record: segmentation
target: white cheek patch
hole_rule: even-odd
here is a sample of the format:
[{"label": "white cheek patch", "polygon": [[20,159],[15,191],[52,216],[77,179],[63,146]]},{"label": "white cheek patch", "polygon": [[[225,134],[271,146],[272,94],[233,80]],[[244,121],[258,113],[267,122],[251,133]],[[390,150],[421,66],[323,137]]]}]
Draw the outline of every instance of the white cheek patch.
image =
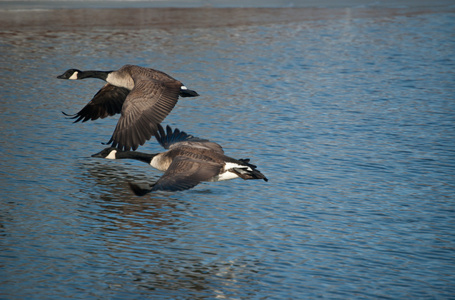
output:
[{"label": "white cheek patch", "polygon": [[114,150],[110,152],[108,156],[104,157],[107,159],[116,159],[116,156],[117,150]]},{"label": "white cheek patch", "polygon": [[181,86],[181,90],[187,90],[189,89],[185,86]]},{"label": "white cheek patch", "polygon": [[77,80],[78,78],[78,72],[77,71],[73,73],[70,78],[67,79],[73,80]]}]

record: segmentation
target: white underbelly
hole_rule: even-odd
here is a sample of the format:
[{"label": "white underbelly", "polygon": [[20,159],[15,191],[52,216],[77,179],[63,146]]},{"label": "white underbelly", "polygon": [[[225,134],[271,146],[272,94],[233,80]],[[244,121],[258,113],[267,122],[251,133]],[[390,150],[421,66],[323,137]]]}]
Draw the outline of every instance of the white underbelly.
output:
[{"label": "white underbelly", "polygon": [[220,181],[229,180],[233,179],[238,178],[238,175],[232,172],[228,171],[227,171],[223,173],[213,177],[209,181],[213,182]]},{"label": "white underbelly", "polygon": [[248,171],[252,171],[250,167],[248,167],[234,163],[226,162],[224,168],[224,172],[218,175],[213,177],[210,181],[220,181],[229,180],[237,178],[239,178],[239,176],[234,172],[228,171],[237,168],[237,170],[241,169],[245,169],[246,173]]}]

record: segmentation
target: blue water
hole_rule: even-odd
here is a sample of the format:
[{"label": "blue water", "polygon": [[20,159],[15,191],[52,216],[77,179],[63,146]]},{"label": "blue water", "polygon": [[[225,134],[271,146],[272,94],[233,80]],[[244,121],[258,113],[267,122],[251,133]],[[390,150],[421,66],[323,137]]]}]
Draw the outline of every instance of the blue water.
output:
[{"label": "blue water", "polygon": [[[348,9],[343,17],[276,24],[180,28],[92,28],[49,31],[41,28],[3,31],[0,36],[1,120],[0,299],[334,299],[449,299],[455,296],[455,60],[455,14],[448,12],[351,17]],[[221,144],[230,157],[250,158],[271,181],[232,181],[202,184],[191,190],[173,193],[159,192],[136,198],[128,188],[128,181],[153,182],[162,174],[140,162],[102,160],[89,157],[104,148],[115,126],[117,117],[74,125],[59,112],[76,113],[104,83],[94,80],[64,81],[54,78],[68,68],[113,70],[127,63],[151,67],[166,71],[200,93],[201,97],[182,99],[164,123]],[[163,151],[153,139],[138,150],[145,152]]]}]

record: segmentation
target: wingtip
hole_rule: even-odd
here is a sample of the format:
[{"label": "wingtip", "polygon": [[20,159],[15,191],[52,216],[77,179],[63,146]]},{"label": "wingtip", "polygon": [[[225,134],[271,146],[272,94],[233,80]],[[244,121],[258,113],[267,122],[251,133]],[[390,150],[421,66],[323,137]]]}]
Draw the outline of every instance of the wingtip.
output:
[{"label": "wingtip", "polygon": [[69,114],[63,111],[60,112],[67,118],[65,119],[76,119],[78,116],[78,114]]},{"label": "wingtip", "polygon": [[166,132],[167,136],[171,136],[173,132],[171,127],[168,125],[166,127]]},{"label": "wingtip", "polygon": [[110,145],[113,147],[115,147],[115,145],[113,144],[111,145],[111,144],[113,141],[113,137],[111,136],[110,140],[107,142],[106,143],[102,142],[101,143],[101,144],[106,145]]}]

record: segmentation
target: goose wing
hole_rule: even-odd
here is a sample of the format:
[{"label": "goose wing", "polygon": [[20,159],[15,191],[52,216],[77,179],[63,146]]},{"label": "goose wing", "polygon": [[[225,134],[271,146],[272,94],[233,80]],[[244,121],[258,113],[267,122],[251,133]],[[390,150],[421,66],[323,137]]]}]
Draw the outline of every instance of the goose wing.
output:
[{"label": "goose wing", "polygon": [[112,142],[112,146],[125,150],[136,150],[139,145],[143,145],[148,139],[157,132],[157,127],[171,111],[177,103],[182,84],[178,81],[172,82],[162,82],[154,80],[144,80],[135,82],[135,86],[126,98],[121,111],[121,116],[119,119],[113,134],[108,144]]},{"label": "goose wing", "polygon": [[71,119],[77,119],[73,122],[75,123],[80,121],[85,122],[89,120],[95,120],[99,118],[103,119],[108,116],[112,116],[116,114],[121,112],[123,104],[130,91],[127,89],[122,87],[118,87],[110,84],[106,84],[96,93],[90,102],[77,113],[73,115],[69,115],[63,112],[66,115],[71,117]]},{"label": "goose wing", "polygon": [[190,189],[203,181],[207,181],[220,172],[222,165],[182,156],[178,156],[173,159],[173,161],[167,170],[153,186],[147,185],[142,185],[131,183],[129,183],[130,187],[137,196],[142,196],[150,192],[159,190],[170,191],[178,191]]},{"label": "goose wing", "polygon": [[218,174],[223,166],[217,163],[194,159],[182,156],[175,157],[167,170],[153,186],[151,191],[161,190],[170,191],[178,191],[190,189],[203,181],[206,181]]},{"label": "goose wing", "polygon": [[215,152],[223,154],[224,152],[221,146],[214,142],[210,142],[209,140],[195,137],[187,133],[176,128],[175,128],[173,132],[170,126],[166,126],[166,132],[160,124],[158,124],[158,131],[155,136],[158,142],[166,149],[173,149],[185,146],[193,148],[197,148],[215,151]]}]

